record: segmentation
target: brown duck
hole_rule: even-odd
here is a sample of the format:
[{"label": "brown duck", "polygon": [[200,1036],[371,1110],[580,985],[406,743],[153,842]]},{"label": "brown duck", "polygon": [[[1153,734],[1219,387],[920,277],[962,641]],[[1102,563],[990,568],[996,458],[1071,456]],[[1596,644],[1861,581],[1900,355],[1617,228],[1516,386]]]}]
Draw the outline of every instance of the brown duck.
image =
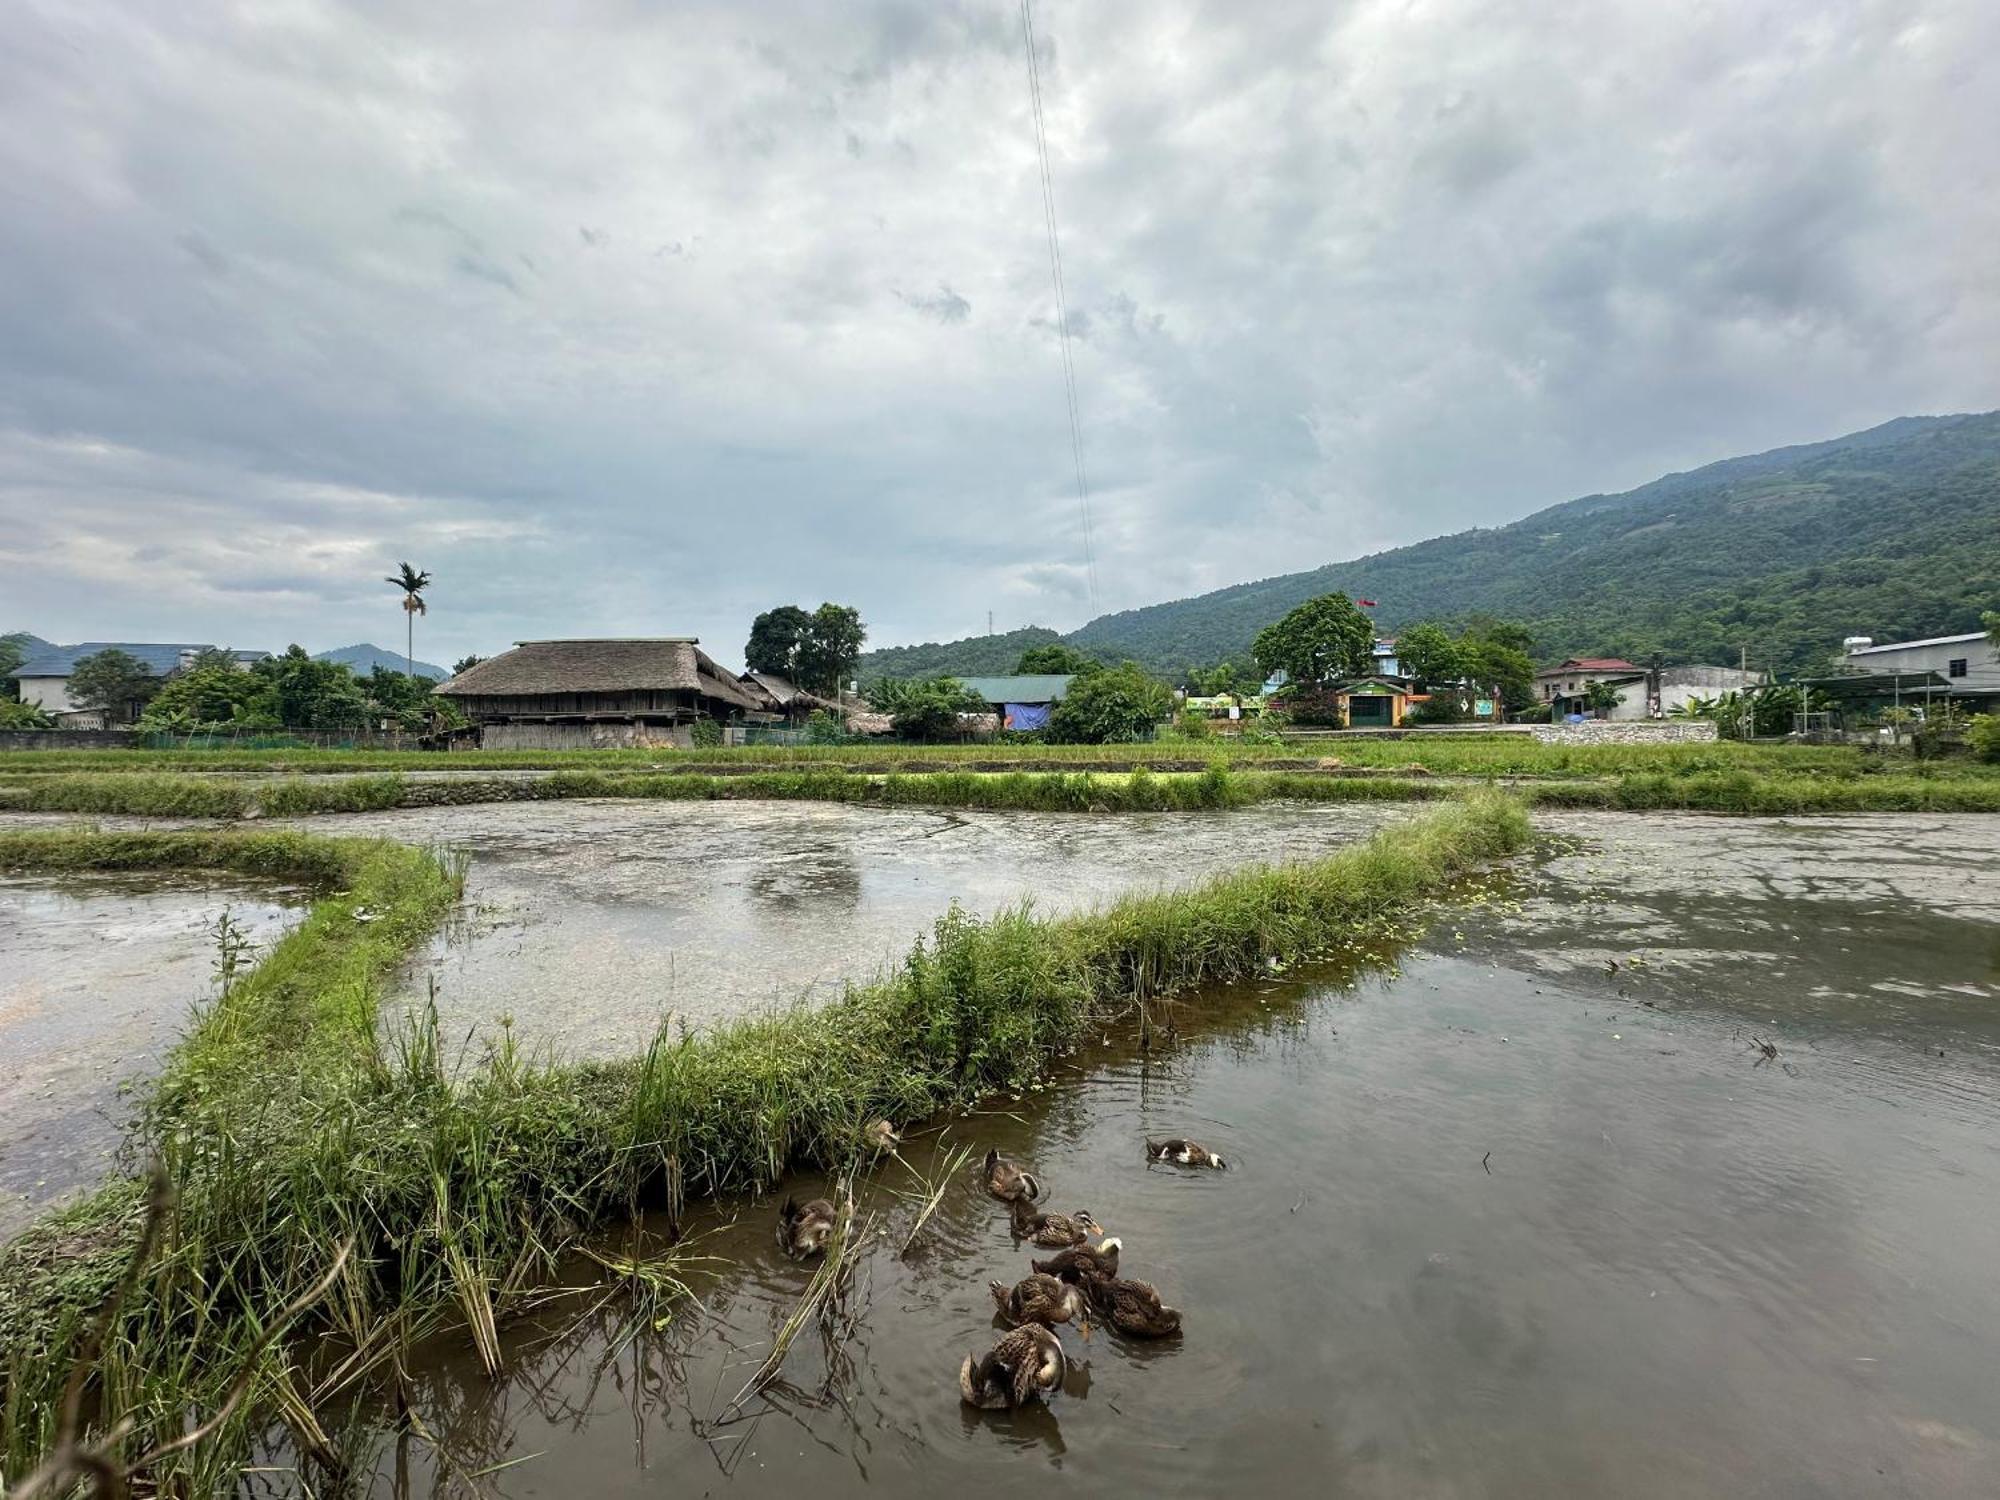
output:
[{"label": "brown duck", "polygon": [[1007,1333],[983,1357],[966,1356],[959,1375],[960,1396],[966,1404],[983,1409],[1019,1408],[1047,1395],[1060,1385],[1066,1366],[1061,1343],[1049,1329],[1030,1322]]},{"label": "brown duck", "polygon": [[1068,1321],[1084,1326],[1088,1306],[1081,1289],[1052,1275],[1037,1273],[1021,1280],[1010,1288],[998,1280],[989,1284],[1001,1317],[1016,1326],[1032,1323],[1051,1327]]},{"label": "brown duck", "polygon": [[1111,1277],[1093,1277],[1085,1281],[1083,1288],[1091,1306],[1103,1320],[1119,1331],[1131,1336],[1151,1338],[1164,1337],[1180,1332],[1183,1314],[1177,1309],[1163,1305],[1156,1289],[1148,1283]]},{"label": "brown duck", "polygon": [[1162,1162],[1207,1169],[1224,1170],[1227,1165],[1223,1158],[1198,1142],[1183,1138],[1170,1138],[1155,1140],[1149,1138],[1145,1144],[1149,1161]]},{"label": "brown duck", "polygon": [[1103,1234],[1102,1228],[1087,1210],[1080,1210],[1071,1215],[1036,1211],[1027,1200],[1015,1199],[1010,1204],[1012,1232],[1017,1239],[1028,1240],[1039,1246],[1058,1249],[1085,1244],[1092,1234]]},{"label": "brown duck", "polygon": [[1086,1244],[1068,1249],[1046,1260],[1032,1260],[1031,1265],[1034,1272],[1053,1276],[1067,1283],[1081,1285],[1094,1278],[1114,1278],[1118,1273],[1121,1243],[1116,1237],[1110,1237],[1094,1247]]},{"label": "brown duck", "polygon": [[983,1178],[987,1191],[994,1197],[1003,1201],[1038,1200],[1041,1196],[1041,1185],[1033,1173],[1014,1160],[1001,1156],[996,1149],[989,1149],[983,1164]]},{"label": "brown duck", "polygon": [[776,1236],[777,1244],[783,1253],[794,1259],[804,1259],[824,1253],[835,1226],[836,1211],[832,1201],[817,1198],[800,1207],[789,1195],[779,1212]]}]

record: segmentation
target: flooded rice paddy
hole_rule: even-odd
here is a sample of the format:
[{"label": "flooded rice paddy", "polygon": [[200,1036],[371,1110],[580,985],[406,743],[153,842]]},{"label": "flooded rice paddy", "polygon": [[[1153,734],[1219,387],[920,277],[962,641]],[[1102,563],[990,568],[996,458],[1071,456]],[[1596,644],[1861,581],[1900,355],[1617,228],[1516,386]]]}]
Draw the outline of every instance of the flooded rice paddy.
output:
[{"label": "flooded rice paddy", "polygon": [[1071,910],[1135,890],[1182,884],[1246,863],[1322,857],[1415,809],[1271,804],[1232,812],[1094,816],[1061,813],[946,811],[777,802],[650,803],[627,800],[477,805],[298,820],[313,832],[378,834],[465,851],[471,856],[465,906],[414,965],[405,998],[423,997],[431,980],[448,1035],[488,1029],[506,1015],[522,1043],[578,1056],[619,1056],[638,1052],[666,1016],[695,1027],[768,1007],[825,998],[898,962],[954,901],[982,915],[1028,899],[1043,911]]},{"label": "flooded rice paddy", "polygon": [[[962,1177],[906,1260],[910,1175],[891,1162],[870,1178],[860,1209],[874,1229],[839,1320],[798,1340],[774,1389],[727,1418],[809,1276],[773,1247],[770,1202],[708,1209],[689,1225],[696,1297],[663,1326],[635,1330],[622,1295],[555,1302],[511,1325],[505,1377],[490,1381],[456,1340],[423,1351],[410,1394],[435,1445],[385,1423],[374,1457],[374,1494],[461,1494],[470,1473],[492,1495],[981,1495],[1023,1491],[1480,1496],[1975,1496],[2000,1488],[2000,997],[2000,820],[1860,818],[1808,823],[1588,816],[1546,818],[1543,848],[1508,878],[1481,883],[1410,952],[1200,997],[1177,1010],[1177,1037],[1146,1054],[1122,1031],[1106,1036],[1047,1090],[928,1128],[905,1152],[925,1172],[956,1144],[995,1145],[1036,1163],[1055,1209],[1088,1208],[1125,1243],[1124,1273],[1150,1279],[1187,1317],[1183,1336],[1154,1344],[1064,1329],[1070,1374],[1050,1405],[1009,1415],[964,1410],[954,1387],[959,1360],[997,1337],[987,1282],[1027,1273],[999,1207]],[[1235,1164],[1223,1175],[1147,1167],[1144,1137],[1195,1134]],[[661,1253],[664,1225],[608,1237],[605,1253]]]},{"label": "flooded rice paddy", "polygon": [[268,884],[148,874],[41,877],[0,876],[0,1154],[0,1239],[22,1227],[40,1207],[105,1178],[125,1121],[123,1084],[151,1073],[184,1028],[194,1005],[210,993],[218,951],[212,924],[227,909],[245,940],[264,947],[301,916],[304,896]]}]

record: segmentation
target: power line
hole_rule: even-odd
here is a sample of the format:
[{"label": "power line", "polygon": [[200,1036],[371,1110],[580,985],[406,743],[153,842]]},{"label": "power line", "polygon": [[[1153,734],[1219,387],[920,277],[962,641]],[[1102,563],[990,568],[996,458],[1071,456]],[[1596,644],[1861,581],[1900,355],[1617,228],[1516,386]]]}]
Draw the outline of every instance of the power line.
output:
[{"label": "power line", "polygon": [[1059,341],[1083,535],[1086,576],[1091,612],[1095,614],[1098,607],[1098,577],[1095,563],[1090,502],[1081,435],[1080,410],[1066,315],[1066,296],[1037,57],[1031,16],[1031,0],[1020,0],[1033,118],[1035,128],[1057,316]]}]

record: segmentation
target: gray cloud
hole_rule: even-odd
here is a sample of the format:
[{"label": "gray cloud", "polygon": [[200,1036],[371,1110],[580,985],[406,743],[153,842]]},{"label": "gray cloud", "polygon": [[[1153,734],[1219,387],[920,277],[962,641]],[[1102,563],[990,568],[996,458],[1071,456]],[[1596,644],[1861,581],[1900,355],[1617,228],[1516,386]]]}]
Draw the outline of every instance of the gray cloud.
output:
[{"label": "gray cloud", "polygon": [[[1076,624],[1090,612],[1017,12],[1001,0],[901,0],[838,10],[803,2],[489,9],[308,3],[250,14],[81,0],[12,14],[0,65],[0,624],[67,638],[131,635],[324,645],[395,632],[402,619],[380,575],[404,555],[439,575],[419,646],[435,660],[538,633],[695,630],[732,654],[753,612],[777,600],[854,599],[883,641],[936,638],[1001,624]],[[2000,172],[1989,148],[2000,89],[2000,12],[1983,0],[1749,0],[1725,7],[1306,0],[1253,7],[1042,0],[1036,19],[1104,608],[1119,608],[1455,530],[1731,453],[1828,435],[1903,412],[2000,406]]]}]

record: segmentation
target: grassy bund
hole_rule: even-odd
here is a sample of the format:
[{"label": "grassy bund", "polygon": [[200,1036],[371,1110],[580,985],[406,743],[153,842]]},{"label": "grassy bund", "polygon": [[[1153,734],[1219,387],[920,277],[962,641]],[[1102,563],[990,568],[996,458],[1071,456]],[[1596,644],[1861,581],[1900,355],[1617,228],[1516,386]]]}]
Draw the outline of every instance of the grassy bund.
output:
[{"label": "grassy bund", "polygon": [[[821,1008],[789,1010],[691,1035],[659,1034],[643,1055],[616,1064],[529,1064],[502,1038],[479,1064],[454,1067],[430,1024],[385,1049],[376,1038],[382,980],[456,898],[455,874],[428,854],[391,844],[284,833],[0,833],[0,868],[87,869],[201,865],[314,880],[325,892],[303,923],[217,1001],[171,1057],[143,1112],[142,1146],[159,1154],[178,1206],[162,1246],[112,1316],[88,1389],[96,1432],[118,1419],[117,1458],[126,1465],[220,1408],[241,1369],[251,1398],[205,1440],[147,1463],[134,1482],[156,1492],[198,1493],[233,1484],[258,1435],[281,1423],[298,1449],[336,1464],[344,1410],[410,1339],[443,1323],[463,1323],[488,1361],[498,1363],[496,1323],[553,1275],[556,1261],[587,1230],[652,1205],[770,1186],[790,1167],[853,1160],[863,1123],[880,1115],[906,1123],[1036,1079],[1095,1026],[1146,1001],[1324,954],[1405,922],[1464,875],[1526,844],[1529,823],[1518,801],[1483,791],[1321,861],[1234,873],[1181,892],[1130,898],[1088,914],[1041,919],[1024,907],[980,921],[954,908],[890,975]],[[44,1221],[0,1252],[0,1463],[18,1476],[51,1444],[66,1382],[138,1236],[143,1192],[125,1182]],[[340,1263],[330,1291],[307,1315],[346,1358],[299,1361],[302,1343],[258,1341],[285,1305]]]},{"label": "grassy bund", "polygon": [[[787,770],[763,770],[751,762],[722,775],[693,763],[669,769],[625,770],[615,764],[528,774],[420,778],[393,771],[362,775],[217,776],[175,772],[64,772],[0,779],[0,810],[229,819],[369,811],[449,804],[581,798],[672,800],[796,800],[982,809],[1113,812],[1236,807],[1269,800],[1321,801],[1436,800],[1499,779],[1534,806],[1774,815],[1859,812],[2000,812],[2000,769],[1966,761],[1921,763],[1835,751],[1707,746],[1510,747],[1504,770],[1452,770],[1457,754],[1408,756],[1394,767],[1332,766],[1308,770],[1232,767],[1219,760],[1200,770],[1092,769],[932,770],[881,774],[811,761]],[[1535,763],[1536,747],[1547,753],[1533,772],[1513,767]]]}]

